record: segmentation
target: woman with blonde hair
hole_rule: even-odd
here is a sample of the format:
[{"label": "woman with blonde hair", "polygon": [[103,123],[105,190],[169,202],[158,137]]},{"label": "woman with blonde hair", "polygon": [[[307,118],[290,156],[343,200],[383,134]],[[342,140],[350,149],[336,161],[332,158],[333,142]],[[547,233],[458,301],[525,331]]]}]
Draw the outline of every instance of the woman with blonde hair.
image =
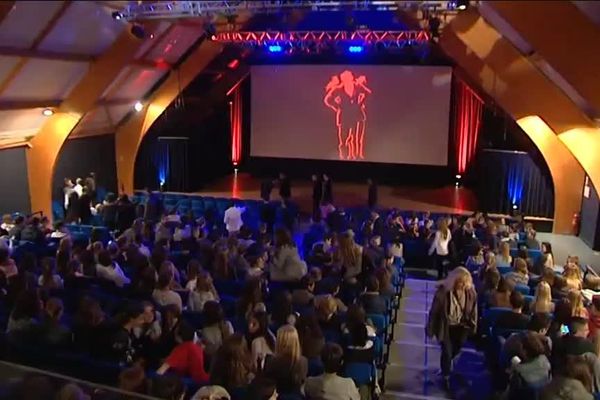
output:
[{"label": "woman with blonde hair", "polygon": [[589,319],[589,315],[588,310],[584,307],[583,298],[581,291],[577,290],[570,290],[567,296],[569,302],[571,313],[571,317],[578,317],[582,318]]},{"label": "woman with blonde hair", "polygon": [[284,325],[278,329],[275,346],[275,351],[273,356],[266,359],[264,371],[265,376],[272,379],[276,382],[278,394],[293,394],[301,393],[301,388],[307,376],[308,368],[308,361],[302,354],[298,333],[295,327],[291,325]]},{"label": "woman with blonde hair", "polygon": [[446,279],[440,282],[430,309],[426,331],[428,337],[436,337],[442,346],[441,357],[441,368],[445,384],[449,384],[452,361],[459,353],[468,336],[475,333],[477,328],[477,295],[474,289],[471,275],[465,267],[459,267],[450,272]]},{"label": "woman with blonde hair", "polygon": [[510,267],[512,263],[513,260],[511,255],[510,254],[510,244],[507,242],[502,242],[499,247],[499,253],[496,257],[496,263],[497,267]]},{"label": "woman with blonde hair", "polygon": [[566,281],[568,288],[574,290],[581,290],[582,288],[583,279],[580,268],[574,263],[570,262],[564,267],[563,277]]},{"label": "woman with blonde hair", "polygon": [[553,313],[555,308],[551,295],[551,288],[549,284],[545,281],[541,281],[536,288],[535,297],[533,301],[530,306],[530,311],[532,314],[539,313]]},{"label": "woman with blonde hair", "polygon": [[450,262],[449,244],[452,238],[450,230],[448,226],[448,218],[441,218],[438,222],[438,229],[435,233],[435,236],[428,253],[434,256],[434,265],[436,266],[438,273],[438,279],[443,279],[447,274],[447,266]]},{"label": "woman with blonde hair", "polygon": [[334,254],[334,258],[340,266],[342,268],[344,280],[352,282],[356,281],[356,277],[362,272],[362,260],[363,248],[354,241],[354,234],[350,231],[348,231],[339,236],[339,241],[338,246]]},{"label": "woman with blonde hair", "polygon": [[506,279],[514,284],[523,285],[528,285],[529,279],[527,264],[525,260],[521,258],[516,258],[515,261],[513,270],[506,275]]}]

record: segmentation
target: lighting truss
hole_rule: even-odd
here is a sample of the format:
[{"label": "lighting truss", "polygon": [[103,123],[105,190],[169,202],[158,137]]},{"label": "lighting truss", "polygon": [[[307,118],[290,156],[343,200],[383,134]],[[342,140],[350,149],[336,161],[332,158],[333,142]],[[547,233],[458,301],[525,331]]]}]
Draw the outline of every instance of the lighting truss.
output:
[{"label": "lighting truss", "polygon": [[273,31],[253,32],[223,32],[216,34],[214,40],[230,44],[236,44],[246,48],[257,49],[263,47],[268,49],[274,46],[279,48],[281,52],[294,53],[299,50],[309,53],[319,53],[332,49],[345,50],[350,46],[361,46],[367,49],[372,48],[401,49],[407,46],[420,45],[428,43],[430,39],[429,33],[425,31],[357,31],[353,32],[343,31],[291,31],[285,32]]},{"label": "lighting truss", "polygon": [[368,1],[364,0],[356,1],[285,1],[178,1],[132,2],[121,11],[121,16],[128,21],[147,19],[171,19],[201,17],[212,17],[216,15],[235,15],[242,12],[263,13],[274,13],[289,9],[306,9],[314,11],[335,11],[352,9],[359,10],[371,10],[388,11],[404,9],[416,9],[446,12],[456,10],[456,1]]}]

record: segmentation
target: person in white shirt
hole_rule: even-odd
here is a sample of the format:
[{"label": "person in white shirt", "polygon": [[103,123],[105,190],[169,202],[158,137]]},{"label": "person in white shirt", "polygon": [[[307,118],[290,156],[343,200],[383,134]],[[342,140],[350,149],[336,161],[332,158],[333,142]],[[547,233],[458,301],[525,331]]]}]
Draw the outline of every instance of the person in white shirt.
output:
[{"label": "person in white shirt", "polygon": [[71,195],[74,191],[74,185],[70,178],[65,178],[64,181],[64,186],[63,190],[64,194],[64,206],[65,210],[68,209],[69,203],[69,199]]},{"label": "person in white shirt", "polygon": [[448,226],[448,221],[446,218],[442,218],[438,224],[438,230],[436,231],[434,239],[429,250],[429,255],[434,255],[434,265],[436,266],[438,273],[438,279],[442,279],[447,275],[448,267],[450,260],[449,244],[451,240],[452,236]]},{"label": "person in white shirt", "polygon": [[130,283],[130,279],[126,276],[118,264],[112,260],[109,250],[102,250],[98,255],[98,263],[96,267],[97,276],[102,279],[112,281],[116,286],[121,288],[125,285]]},{"label": "person in white shirt", "polygon": [[74,191],[79,195],[77,196],[81,197],[83,193],[83,180],[82,178],[78,178],[76,179],[76,183],[73,187],[73,191]]},{"label": "person in white shirt", "polygon": [[241,228],[243,224],[242,217],[242,213],[244,213],[246,209],[245,207],[239,207],[232,203],[230,207],[225,211],[224,216],[224,221],[227,230],[230,235],[237,233]]}]

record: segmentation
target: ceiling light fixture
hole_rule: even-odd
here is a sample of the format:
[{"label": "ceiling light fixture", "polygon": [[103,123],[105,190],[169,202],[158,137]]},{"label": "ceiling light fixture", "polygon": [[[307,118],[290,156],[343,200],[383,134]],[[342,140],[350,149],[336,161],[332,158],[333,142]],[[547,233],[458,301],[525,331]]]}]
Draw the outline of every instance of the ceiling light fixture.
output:
[{"label": "ceiling light fixture", "polygon": [[143,108],[144,107],[142,103],[139,101],[137,101],[134,105],[134,109],[136,112],[140,112]]},{"label": "ceiling light fixture", "polygon": [[467,9],[469,5],[469,1],[467,0],[459,0],[455,3],[457,4],[457,9],[462,11]]},{"label": "ceiling light fixture", "polygon": [[42,112],[43,115],[47,117],[52,116],[54,114],[54,110],[53,110],[50,108],[45,108]]}]

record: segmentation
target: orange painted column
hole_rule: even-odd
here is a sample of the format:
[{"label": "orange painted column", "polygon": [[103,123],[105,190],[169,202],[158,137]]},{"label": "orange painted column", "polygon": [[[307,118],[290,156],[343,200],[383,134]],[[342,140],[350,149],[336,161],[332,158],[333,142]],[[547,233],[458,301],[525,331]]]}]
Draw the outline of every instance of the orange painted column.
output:
[{"label": "orange painted column", "polygon": [[[528,101],[528,93],[524,93],[514,81],[515,77],[509,72],[514,68],[517,73],[524,70],[523,60],[513,59],[514,53],[503,43],[501,53],[507,53],[504,59],[497,54],[490,58],[494,62],[486,63],[485,56],[492,52],[491,48],[498,45],[499,37],[492,36],[486,53],[482,47],[471,48],[469,40],[459,37],[453,29],[454,20],[445,30],[439,44],[445,52],[456,61],[460,68],[504,109],[509,114],[513,117],[541,152],[549,168],[552,177],[554,189],[554,216],[553,233],[570,233],[573,213],[580,210],[585,171],[561,140],[542,118],[535,114],[535,102]],[[546,94],[552,95],[552,91],[544,90]],[[490,33],[481,32],[485,35]]]},{"label": "orange painted column", "polygon": [[181,91],[222,51],[222,45],[216,42],[204,41],[182,64],[178,70],[172,71],[170,75],[160,87],[154,92],[142,111],[133,115],[121,126],[117,130],[115,139],[117,170],[117,174],[119,189],[131,195],[134,189],[134,170],[137,151],[145,134],[155,121],[176,98]]},{"label": "orange painted column", "polygon": [[[120,72],[133,58],[137,50],[145,41],[133,37],[126,28],[108,50],[96,60],[91,63],[87,73],[79,82],[51,117],[49,117],[35,137],[30,141],[31,147],[27,151],[27,157],[28,177],[32,212],[43,211],[45,215],[51,217],[52,187],[53,172],[56,159],[63,144],[71,132],[85,114],[94,109],[99,98]],[[146,28],[149,32],[155,29],[156,23],[146,24]]]}]

